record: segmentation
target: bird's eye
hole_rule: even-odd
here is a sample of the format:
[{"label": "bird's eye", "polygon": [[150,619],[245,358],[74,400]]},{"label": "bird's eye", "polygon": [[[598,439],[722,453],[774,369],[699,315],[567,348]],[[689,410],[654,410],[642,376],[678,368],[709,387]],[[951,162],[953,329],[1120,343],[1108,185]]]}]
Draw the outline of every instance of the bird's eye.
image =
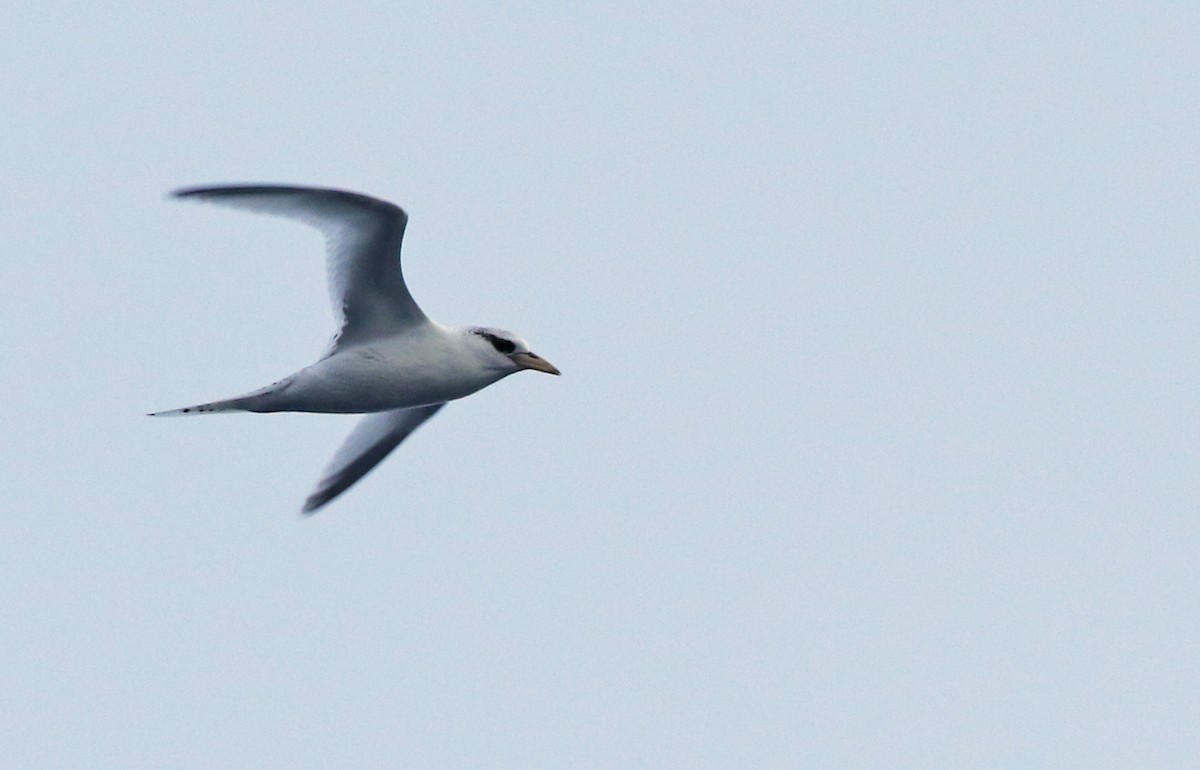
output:
[{"label": "bird's eye", "polygon": [[515,351],[516,347],[515,343],[511,341],[490,335],[487,337],[497,351],[505,355],[509,355]]}]

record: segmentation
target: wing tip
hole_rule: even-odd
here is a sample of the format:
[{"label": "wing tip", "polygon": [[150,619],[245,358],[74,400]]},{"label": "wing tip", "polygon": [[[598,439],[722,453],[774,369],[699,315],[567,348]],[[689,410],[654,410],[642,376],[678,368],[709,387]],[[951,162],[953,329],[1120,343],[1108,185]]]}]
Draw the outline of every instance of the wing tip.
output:
[{"label": "wing tip", "polygon": [[319,493],[314,493],[306,499],[300,511],[301,518],[309,518],[314,515],[332,499],[331,497],[325,497]]},{"label": "wing tip", "polygon": [[208,188],[198,187],[182,187],[169,191],[166,195],[167,199],[195,197],[203,193]]},{"label": "wing tip", "polygon": [[400,217],[403,223],[407,223],[407,214],[400,206],[385,200],[343,188],[264,183],[236,183],[232,184],[200,185],[187,186],[176,189],[167,194],[167,199],[195,199],[199,200],[261,195],[290,195],[294,196],[321,195],[333,196],[373,210],[386,212]]},{"label": "wing tip", "polygon": [[182,187],[171,191],[167,194],[167,198],[197,198],[216,197],[225,195],[251,194],[255,193],[288,191],[292,189],[277,185],[255,184],[225,184],[223,185],[194,185]]}]

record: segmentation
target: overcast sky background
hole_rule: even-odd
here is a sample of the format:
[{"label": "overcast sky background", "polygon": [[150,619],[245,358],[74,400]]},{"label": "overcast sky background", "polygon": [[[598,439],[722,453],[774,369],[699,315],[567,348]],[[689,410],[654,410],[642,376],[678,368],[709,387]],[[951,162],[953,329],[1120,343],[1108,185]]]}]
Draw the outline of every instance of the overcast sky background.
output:
[{"label": "overcast sky background", "polygon": [[[893,767],[1194,767],[1200,759],[1200,350],[1199,174],[1200,8],[1180,3],[828,3],[374,4],[13,4],[0,25],[0,315],[0,486],[0,763],[7,767]],[[294,223],[163,199],[179,185],[241,181],[336,185],[397,201],[411,214],[404,251],[409,287],[434,319],[512,328],[565,375],[519,374],[446,409],[353,490],[308,521],[297,510],[355,418],[252,414],[152,421],[143,413],[243,393],[312,362],[332,333],[319,235]]]}]

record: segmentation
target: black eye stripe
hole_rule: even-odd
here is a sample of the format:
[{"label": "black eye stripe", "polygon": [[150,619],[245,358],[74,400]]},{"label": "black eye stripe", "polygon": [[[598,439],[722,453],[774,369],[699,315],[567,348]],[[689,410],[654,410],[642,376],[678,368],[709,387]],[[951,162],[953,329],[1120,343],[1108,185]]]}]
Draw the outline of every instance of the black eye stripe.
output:
[{"label": "black eye stripe", "polygon": [[484,333],[480,335],[490,342],[497,351],[505,355],[509,355],[516,350],[516,346],[513,342],[496,336],[491,334]]}]

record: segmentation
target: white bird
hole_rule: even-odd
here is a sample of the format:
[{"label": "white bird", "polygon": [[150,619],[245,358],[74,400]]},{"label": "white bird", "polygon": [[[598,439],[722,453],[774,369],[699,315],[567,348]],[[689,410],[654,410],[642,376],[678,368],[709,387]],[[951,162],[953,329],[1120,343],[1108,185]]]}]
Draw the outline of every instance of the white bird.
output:
[{"label": "white bird", "polygon": [[173,196],[206,201],[299,220],[319,229],[325,235],[329,289],[338,328],[327,350],[317,362],[269,386],[243,396],[156,413],[152,417],[238,411],[267,412],[366,413],[330,462],[302,510],[310,515],[354,484],[448,401],[462,398],[525,368],[558,375],[560,370],[531,351],[525,341],[509,332],[494,328],[447,326],[430,320],[411,297],[402,274],[399,253],[408,215],[394,204],[360,194],[340,190],[286,186],[222,186],[181,189]]}]

